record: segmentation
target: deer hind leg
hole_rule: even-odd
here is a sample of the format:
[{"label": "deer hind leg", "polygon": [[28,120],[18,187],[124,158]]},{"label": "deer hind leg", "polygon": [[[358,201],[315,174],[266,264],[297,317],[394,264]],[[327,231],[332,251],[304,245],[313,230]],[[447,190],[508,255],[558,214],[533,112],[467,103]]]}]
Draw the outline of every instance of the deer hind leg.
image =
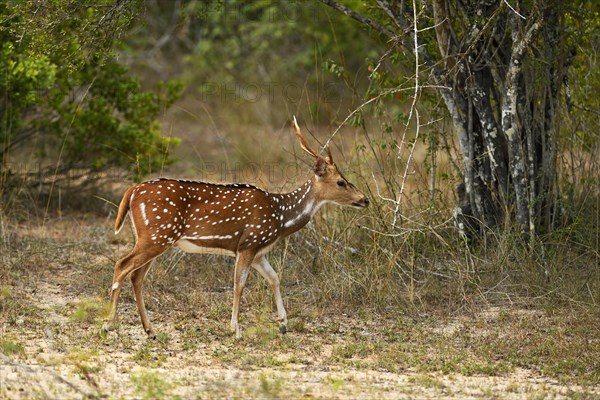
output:
[{"label": "deer hind leg", "polygon": [[252,267],[258,271],[267,281],[270,285],[274,294],[278,315],[278,319],[281,324],[280,327],[280,332],[284,335],[287,331],[287,314],[284,306],[280,289],[280,282],[276,273],[266,258],[263,255],[261,258],[252,263]]},{"label": "deer hind leg", "polygon": [[131,277],[131,281],[138,310],[144,330],[150,338],[156,338],[156,336],[147,315],[145,304],[143,296],[143,282],[146,275],[152,265],[153,259],[140,268],[132,272]]},{"label": "deer hind leg", "polygon": [[164,249],[160,249],[160,251],[155,250],[151,252],[144,251],[136,245],[130,254],[116,262],[114,270],[113,279],[110,296],[111,307],[109,316],[107,320],[103,325],[102,330],[107,333],[111,328],[116,318],[117,309],[120,293],[122,289],[124,279],[130,274],[136,270],[143,267],[164,251]]},{"label": "deer hind leg", "polygon": [[237,339],[241,339],[241,332],[239,326],[239,310],[241,297],[248,275],[250,266],[255,255],[255,254],[247,252],[239,252],[236,259],[234,277],[233,304],[231,322],[231,328]]}]

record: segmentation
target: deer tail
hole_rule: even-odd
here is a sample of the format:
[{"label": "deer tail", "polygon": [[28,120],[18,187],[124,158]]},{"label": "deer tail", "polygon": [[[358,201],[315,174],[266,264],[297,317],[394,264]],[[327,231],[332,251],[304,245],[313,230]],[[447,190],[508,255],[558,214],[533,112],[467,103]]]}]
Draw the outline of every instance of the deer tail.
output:
[{"label": "deer tail", "polygon": [[117,216],[115,222],[115,234],[119,233],[123,227],[125,218],[129,212],[131,197],[135,186],[131,186],[124,194],[119,206]]}]

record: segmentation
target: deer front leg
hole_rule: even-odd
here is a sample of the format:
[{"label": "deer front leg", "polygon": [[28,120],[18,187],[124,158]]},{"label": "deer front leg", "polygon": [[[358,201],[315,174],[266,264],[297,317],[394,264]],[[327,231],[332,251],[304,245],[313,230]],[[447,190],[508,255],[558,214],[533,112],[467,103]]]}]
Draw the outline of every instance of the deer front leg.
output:
[{"label": "deer front leg", "polygon": [[252,265],[267,281],[270,285],[274,294],[278,315],[278,319],[281,324],[280,327],[280,331],[283,335],[287,332],[287,314],[284,306],[280,289],[280,282],[276,273],[264,255],[259,260],[254,262]]},{"label": "deer front leg", "polygon": [[234,293],[231,323],[231,328],[233,332],[235,332],[236,339],[241,339],[241,332],[239,326],[239,310],[241,297],[248,275],[250,265],[255,254],[243,253],[238,253],[235,265],[233,295]]}]

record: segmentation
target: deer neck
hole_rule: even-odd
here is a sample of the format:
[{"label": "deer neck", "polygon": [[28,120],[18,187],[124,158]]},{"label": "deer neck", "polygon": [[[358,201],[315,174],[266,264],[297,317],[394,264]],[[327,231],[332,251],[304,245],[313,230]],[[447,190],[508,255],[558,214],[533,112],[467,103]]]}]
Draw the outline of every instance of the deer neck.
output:
[{"label": "deer neck", "polygon": [[292,192],[274,195],[275,202],[279,205],[279,210],[283,218],[281,221],[281,228],[284,236],[291,234],[305,226],[324,202],[318,198],[315,188],[314,177]]}]

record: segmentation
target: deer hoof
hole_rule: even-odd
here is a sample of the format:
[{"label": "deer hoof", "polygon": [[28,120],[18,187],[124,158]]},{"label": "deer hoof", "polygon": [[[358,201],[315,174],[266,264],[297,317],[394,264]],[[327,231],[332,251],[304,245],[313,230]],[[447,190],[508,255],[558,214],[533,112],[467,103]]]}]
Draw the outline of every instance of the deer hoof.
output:
[{"label": "deer hoof", "polygon": [[157,336],[153,330],[147,330],[146,332],[148,336],[149,339],[156,340],[157,338]]},{"label": "deer hoof", "polygon": [[285,334],[287,333],[287,329],[286,325],[281,325],[279,329],[279,330],[281,334]]}]

